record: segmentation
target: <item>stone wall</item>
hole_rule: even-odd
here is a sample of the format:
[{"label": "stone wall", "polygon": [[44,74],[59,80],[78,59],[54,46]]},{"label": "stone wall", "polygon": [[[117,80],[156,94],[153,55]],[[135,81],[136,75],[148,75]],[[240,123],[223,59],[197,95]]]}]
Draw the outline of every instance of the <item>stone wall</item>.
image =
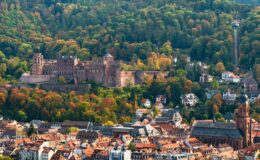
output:
[{"label": "stone wall", "polygon": [[40,87],[41,89],[53,91],[63,92],[67,92],[74,91],[80,93],[85,93],[89,91],[91,87],[91,85],[89,84],[63,84],[65,85],[59,84],[41,84]]},{"label": "stone wall", "polygon": [[31,75],[27,73],[24,73],[20,78],[20,82],[23,83],[33,84],[42,83],[49,82],[51,78],[51,75]]},{"label": "stone wall", "polygon": [[120,83],[118,87],[123,87],[129,85],[134,85],[135,83],[135,71],[121,71],[119,76],[120,80]]}]

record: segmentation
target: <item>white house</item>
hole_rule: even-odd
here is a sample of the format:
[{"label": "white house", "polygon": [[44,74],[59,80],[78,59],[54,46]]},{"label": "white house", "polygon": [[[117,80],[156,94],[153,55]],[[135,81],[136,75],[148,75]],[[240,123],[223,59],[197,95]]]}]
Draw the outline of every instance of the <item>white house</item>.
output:
[{"label": "white house", "polygon": [[180,113],[179,112],[175,112],[172,117],[172,120],[176,127],[177,125],[177,127],[181,126],[182,121],[182,117]]},{"label": "white house", "polygon": [[146,108],[150,108],[151,106],[151,101],[148,99],[142,99],[141,101],[141,105]]},{"label": "white house", "polygon": [[183,95],[181,97],[182,104],[185,106],[194,106],[198,103],[199,99],[198,98],[195,94],[191,93]]},{"label": "white house", "polygon": [[223,93],[222,97],[225,102],[229,104],[234,103],[237,97],[238,96],[234,93],[231,93],[229,89],[228,91]]},{"label": "white house", "polygon": [[249,95],[249,101],[251,104],[256,103],[259,99],[260,101],[260,94],[256,94],[258,93]]},{"label": "white house", "polygon": [[39,160],[50,160],[51,158],[54,154],[55,153],[52,149],[48,147],[44,147],[42,150],[41,155],[41,159]]},{"label": "white house", "polygon": [[121,149],[116,149],[110,150],[109,156],[109,160],[131,160],[131,152],[130,150],[126,150],[123,148]]},{"label": "white house", "polygon": [[208,83],[213,81],[213,76],[212,76],[208,74],[202,73],[202,75],[200,77],[200,82],[203,83]]},{"label": "white house", "polygon": [[205,93],[208,100],[212,98],[212,97],[218,93],[218,90],[210,90]]},{"label": "white house", "polygon": [[228,82],[239,83],[240,81],[240,77],[231,72],[227,71],[225,72],[223,72],[222,75],[222,80],[226,82]]},{"label": "white house", "polygon": [[[43,160],[46,160],[46,155],[43,156],[45,157],[42,157],[42,151],[43,151],[45,147],[49,147],[49,142],[45,141],[47,142],[42,142],[41,144],[27,145],[23,146],[22,148],[19,152],[19,158],[20,160],[37,159],[42,160],[42,158],[44,158]],[[48,155],[47,159],[48,158],[50,158]],[[50,154],[52,157],[51,153]],[[48,154],[49,155],[49,152]]]},{"label": "white house", "polygon": [[137,109],[136,112],[136,118],[142,118],[144,114],[148,114],[149,112],[149,110],[147,109]]},{"label": "white house", "polygon": [[160,102],[161,103],[166,104],[166,96],[162,95],[158,95],[157,97],[156,95],[156,101],[155,99],[156,103]]}]

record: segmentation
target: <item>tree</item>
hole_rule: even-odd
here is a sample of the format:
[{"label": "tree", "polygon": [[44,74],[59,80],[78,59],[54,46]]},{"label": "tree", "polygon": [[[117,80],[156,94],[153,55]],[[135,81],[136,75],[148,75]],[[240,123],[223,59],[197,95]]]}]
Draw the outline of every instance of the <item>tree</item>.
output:
[{"label": "tree", "polygon": [[19,52],[19,56],[24,57],[22,56],[27,57],[28,57],[32,55],[33,51],[32,46],[31,45],[26,43],[22,43],[19,47],[18,52]]},{"label": "tree", "polygon": [[107,126],[113,126],[114,125],[113,121],[106,121],[105,124]]},{"label": "tree", "polygon": [[69,127],[68,129],[68,133],[78,132],[80,130],[76,127]]},{"label": "tree", "polygon": [[223,102],[222,97],[220,93],[215,94],[212,98],[212,100],[211,100],[213,104],[218,106],[218,108],[221,107],[221,106]]},{"label": "tree", "polygon": [[28,130],[27,133],[27,134],[29,137],[33,135],[34,134],[36,134],[36,131],[33,124],[31,122]]},{"label": "tree", "polygon": [[2,108],[6,101],[6,97],[7,98],[5,93],[4,92],[0,92],[0,110]]},{"label": "tree", "polygon": [[27,119],[28,118],[25,112],[21,110],[19,110],[18,113],[18,117],[16,118],[20,121],[25,122]]},{"label": "tree", "polygon": [[160,112],[158,107],[156,106],[155,105],[154,112],[154,117],[158,115]]},{"label": "tree", "polygon": [[7,68],[7,67],[5,63],[1,63],[3,64],[0,64],[0,76],[4,76],[6,72]]},{"label": "tree", "polygon": [[173,49],[170,41],[168,41],[164,43],[160,49],[161,53],[163,53],[167,55],[171,55],[173,51]]},{"label": "tree", "polygon": [[0,156],[0,160],[14,160],[12,158],[5,156]]},{"label": "tree", "polygon": [[184,85],[184,90],[186,93],[190,93],[192,89],[193,85],[192,81],[190,80],[186,80],[186,81]]},{"label": "tree", "polygon": [[4,53],[1,51],[0,52],[0,62],[3,63],[6,61],[6,57]]},{"label": "tree", "polygon": [[64,76],[59,76],[58,80],[60,84],[66,84],[67,82]]},{"label": "tree", "polygon": [[131,142],[128,147],[129,150],[133,152],[136,151],[136,147],[134,143]]},{"label": "tree", "polygon": [[222,72],[226,71],[225,70],[225,67],[223,63],[221,62],[220,62],[216,64],[215,69],[215,70],[219,76]]}]

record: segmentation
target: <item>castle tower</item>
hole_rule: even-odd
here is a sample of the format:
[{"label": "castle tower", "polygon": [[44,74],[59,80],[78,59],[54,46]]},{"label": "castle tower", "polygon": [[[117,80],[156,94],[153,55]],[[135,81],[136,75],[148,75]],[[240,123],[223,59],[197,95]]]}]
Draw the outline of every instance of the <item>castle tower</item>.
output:
[{"label": "castle tower", "polygon": [[118,80],[118,71],[120,68],[119,64],[115,61],[113,56],[108,52],[103,58],[104,70],[104,76],[103,81],[104,85],[109,87],[113,87],[117,86]]},{"label": "castle tower", "polygon": [[33,58],[32,71],[32,75],[41,75],[43,74],[44,58],[42,54],[41,53],[38,53],[34,54]]},{"label": "castle tower", "polygon": [[252,125],[250,116],[250,112],[249,110],[250,108],[247,96],[245,96],[244,98],[243,96],[243,101],[242,103],[236,111],[235,119],[238,130],[239,129],[243,136],[243,146],[246,147],[251,145],[252,143]]},{"label": "castle tower", "polygon": [[114,61],[114,57],[108,52],[103,58],[103,62],[106,64],[108,62],[113,62]]}]

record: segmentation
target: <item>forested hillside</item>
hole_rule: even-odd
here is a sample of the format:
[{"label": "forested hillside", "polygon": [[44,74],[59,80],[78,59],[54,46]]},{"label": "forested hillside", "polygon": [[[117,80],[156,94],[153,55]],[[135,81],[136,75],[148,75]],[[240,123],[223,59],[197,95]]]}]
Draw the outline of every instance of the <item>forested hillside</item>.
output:
[{"label": "forested hillside", "polygon": [[22,72],[28,70],[28,63],[34,52],[39,51],[43,53],[46,58],[53,58],[59,55],[71,54],[76,55],[82,59],[91,58],[94,56],[102,56],[107,50],[118,59],[124,60],[128,62],[133,62],[142,61],[146,64],[151,52],[162,53],[168,56],[174,55],[185,54],[190,55],[192,59],[215,64],[221,60],[229,70],[233,70],[232,53],[233,32],[231,26],[234,15],[240,19],[244,19],[241,24],[241,66],[248,69],[254,65],[256,61],[256,56],[259,55],[259,8],[252,8],[248,6],[239,4],[234,4],[232,0],[196,0],[192,1],[186,0],[156,0],[152,1],[144,0],[140,1],[134,0],[112,0],[108,1],[102,0],[33,0],[6,0],[0,2],[0,41],[1,59],[0,74],[4,77],[19,77]]},{"label": "forested hillside", "polygon": [[236,0],[237,2],[251,5],[259,6],[260,5],[260,1],[258,0]]},{"label": "forested hillside", "polygon": [[[115,89],[93,87],[91,92],[79,95],[74,92],[64,93],[49,92],[38,89],[14,89],[4,92],[0,92],[0,113],[8,117],[23,121],[34,119],[41,119],[51,121],[61,121],[66,119],[79,120],[89,120],[104,123],[121,123],[129,121],[135,115],[135,111],[143,97],[154,100],[156,95],[166,95],[168,107],[181,106],[180,95],[193,92],[201,100],[196,108],[188,109],[183,107],[181,111],[185,120],[212,118],[213,114],[221,115],[234,110],[236,106],[222,106],[222,97],[219,93],[208,101],[205,96],[205,87],[198,83],[201,70],[196,65],[189,71],[184,70],[186,63],[184,54],[190,56],[192,60],[205,62],[210,65],[209,73],[215,76],[220,76],[221,72],[227,70],[232,71],[234,67],[232,52],[233,44],[233,35],[232,22],[236,19],[240,20],[239,34],[240,50],[239,67],[243,70],[248,70],[255,67],[255,76],[260,78],[260,8],[236,3],[232,0],[91,0],[1,0],[0,7],[0,83],[9,82],[16,82],[22,73],[30,70],[31,59],[34,52],[42,52],[46,58],[55,58],[59,55],[76,55],[81,59],[88,59],[99,56],[103,56],[108,50],[116,59],[123,60],[129,64],[122,67],[134,67],[141,70],[152,70],[170,69],[172,56],[178,56],[179,60],[175,65],[174,70],[167,79],[154,78],[146,81],[144,85]],[[260,113],[259,104],[252,107],[252,115],[259,118]],[[219,89],[218,81],[214,81],[208,85],[213,89]]]}]

